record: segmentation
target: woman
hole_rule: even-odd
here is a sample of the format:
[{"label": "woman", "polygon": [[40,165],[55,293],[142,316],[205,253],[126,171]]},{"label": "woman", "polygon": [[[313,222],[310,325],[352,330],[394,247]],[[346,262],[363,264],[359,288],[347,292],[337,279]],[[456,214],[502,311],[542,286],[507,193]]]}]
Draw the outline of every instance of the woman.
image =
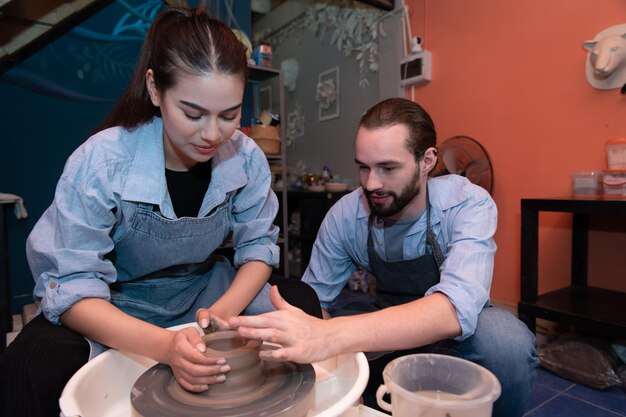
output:
[{"label": "woman", "polygon": [[[225,361],[205,358],[201,337],[192,326],[176,332],[164,328],[195,320],[205,329],[239,313],[255,314],[272,310],[267,282],[273,267],[279,263],[278,230],[273,223],[279,203],[270,188],[270,169],[263,154],[253,141],[238,131],[247,70],[244,48],[229,28],[198,10],[174,8],[161,12],[153,22],[141,52],[132,82],[101,130],[76,150],[67,162],[56,189],[54,201],[35,226],[27,242],[28,261],[36,281],[35,298],[41,300],[40,313],[22,331],[0,359],[1,390],[0,409],[8,415],[58,415],[58,399],[67,380],[81,366],[107,346],[140,354],[171,366],[177,381],[189,391],[200,392],[226,379],[229,367]],[[286,291],[314,307],[319,306],[314,292],[298,281],[291,281]],[[235,251],[234,262],[238,269],[213,252],[230,237]]]}]

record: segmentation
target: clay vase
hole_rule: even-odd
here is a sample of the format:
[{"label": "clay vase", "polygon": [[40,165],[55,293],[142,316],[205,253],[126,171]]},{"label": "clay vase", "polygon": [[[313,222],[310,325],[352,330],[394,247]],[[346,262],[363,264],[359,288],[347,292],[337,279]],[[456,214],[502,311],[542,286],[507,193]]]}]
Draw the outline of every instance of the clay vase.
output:
[{"label": "clay vase", "polygon": [[211,398],[224,397],[240,397],[257,389],[265,383],[266,377],[265,364],[259,357],[262,341],[246,339],[239,336],[236,331],[226,330],[207,334],[203,337],[206,347],[205,355],[209,357],[224,358],[231,369],[226,375],[226,380],[222,383],[210,385],[209,390],[201,394]]},{"label": "clay vase", "polygon": [[276,363],[262,361],[259,356],[260,351],[271,348],[263,345],[261,341],[241,338],[235,331],[219,331],[203,336],[206,348],[205,355],[214,358],[224,358],[231,369],[226,375],[225,382],[209,385],[209,390],[201,393],[187,391],[178,384],[169,365],[157,364],[140,376],[131,392],[131,403],[136,414],[145,417],[255,417],[262,415],[281,417],[304,417],[313,403],[314,397],[315,372],[311,364],[302,365],[289,362]]}]

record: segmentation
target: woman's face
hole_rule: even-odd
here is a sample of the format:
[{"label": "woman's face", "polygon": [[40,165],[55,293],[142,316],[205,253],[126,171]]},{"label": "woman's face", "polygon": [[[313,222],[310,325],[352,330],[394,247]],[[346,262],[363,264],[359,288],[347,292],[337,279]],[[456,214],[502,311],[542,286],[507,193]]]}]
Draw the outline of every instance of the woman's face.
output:
[{"label": "woman's face", "polygon": [[244,89],[244,82],[240,76],[219,74],[197,75],[181,74],[173,87],[161,92],[155,86],[153,73],[150,68],[145,76],[152,103],[160,108],[164,129],[164,143],[166,167],[171,170],[186,171],[199,162],[205,162],[211,159],[222,144],[229,140],[240,124],[242,102]]}]

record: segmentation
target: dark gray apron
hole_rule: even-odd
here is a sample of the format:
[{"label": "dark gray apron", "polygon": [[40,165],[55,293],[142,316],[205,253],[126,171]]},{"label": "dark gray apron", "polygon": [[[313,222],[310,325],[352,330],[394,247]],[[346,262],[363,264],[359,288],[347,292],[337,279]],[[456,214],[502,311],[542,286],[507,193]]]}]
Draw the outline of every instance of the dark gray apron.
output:
[{"label": "dark gray apron", "polygon": [[427,214],[426,248],[424,254],[413,259],[407,260],[388,261],[384,260],[376,253],[373,242],[371,229],[368,233],[368,251],[369,263],[372,274],[376,277],[376,297],[375,306],[380,309],[409,302],[423,297],[427,290],[438,283],[440,279],[439,268],[445,259],[430,224],[430,204],[427,196],[426,216]]}]

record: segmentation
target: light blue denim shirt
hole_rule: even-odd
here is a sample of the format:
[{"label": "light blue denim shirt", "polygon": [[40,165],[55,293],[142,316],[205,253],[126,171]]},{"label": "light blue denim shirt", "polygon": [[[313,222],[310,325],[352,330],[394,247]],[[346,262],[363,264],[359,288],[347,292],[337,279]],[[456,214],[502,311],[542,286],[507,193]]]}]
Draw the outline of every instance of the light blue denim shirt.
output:
[{"label": "light blue denim shirt", "polygon": [[[445,260],[440,269],[440,282],[427,291],[426,296],[436,291],[447,295],[455,307],[463,333],[457,339],[462,340],[474,334],[479,313],[489,301],[489,294],[492,278],[496,245],[493,239],[497,226],[497,207],[486,190],[469,182],[466,178],[456,175],[448,175],[429,179],[428,188],[431,207],[431,227],[444,254]],[[340,199],[330,210],[320,228],[312,252],[310,263],[302,278],[316,290],[323,308],[329,309],[357,266],[370,271],[367,250],[368,218],[370,213],[364,193],[360,188]],[[427,217],[423,214],[408,231],[403,244],[404,259],[412,259],[425,254]],[[384,228],[372,227],[375,248],[380,257],[387,260],[384,245]]]},{"label": "light blue denim shirt", "polygon": [[[50,322],[58,324],[60,315],[77,301],[89,297],[111,300],[110,283],[131,281],[148,274],[157,274],[165,267],[180,265],[187,252],[203,253],[183,246],[170,253],[171,259],[156,259],[150,263],[151,254],[134,244],[132,248],[134,259],[146,259],[140,277],[116,268],[113,254],[117,243],[123,241],[140,206],[154,206],[165,224],[177,220],[167,188],[163,143],[162,120],[155,117],[152,121],[131,131],[118,127],[107,129],[91,137],[70,156],[58,183],[53,202],[36,224],[27,241],[27,256],[35,281],[34,298],[41,300],[40,308]],[[272,224],[278,209],[278,201],[270,187],[271,177],[268,163],[263,153],[252,140],[237,130],[212,159],[212,178],[197,217],[203,218],[226,204],[229,208],[228,220],[235,252],[234,260],[236,267],[255,259],[275,267],[279,261],[279,250],[277,246],[278,228]],[[206,250],[211,252],[222,243],[223,238],[221,234],[208,243]]]}]

